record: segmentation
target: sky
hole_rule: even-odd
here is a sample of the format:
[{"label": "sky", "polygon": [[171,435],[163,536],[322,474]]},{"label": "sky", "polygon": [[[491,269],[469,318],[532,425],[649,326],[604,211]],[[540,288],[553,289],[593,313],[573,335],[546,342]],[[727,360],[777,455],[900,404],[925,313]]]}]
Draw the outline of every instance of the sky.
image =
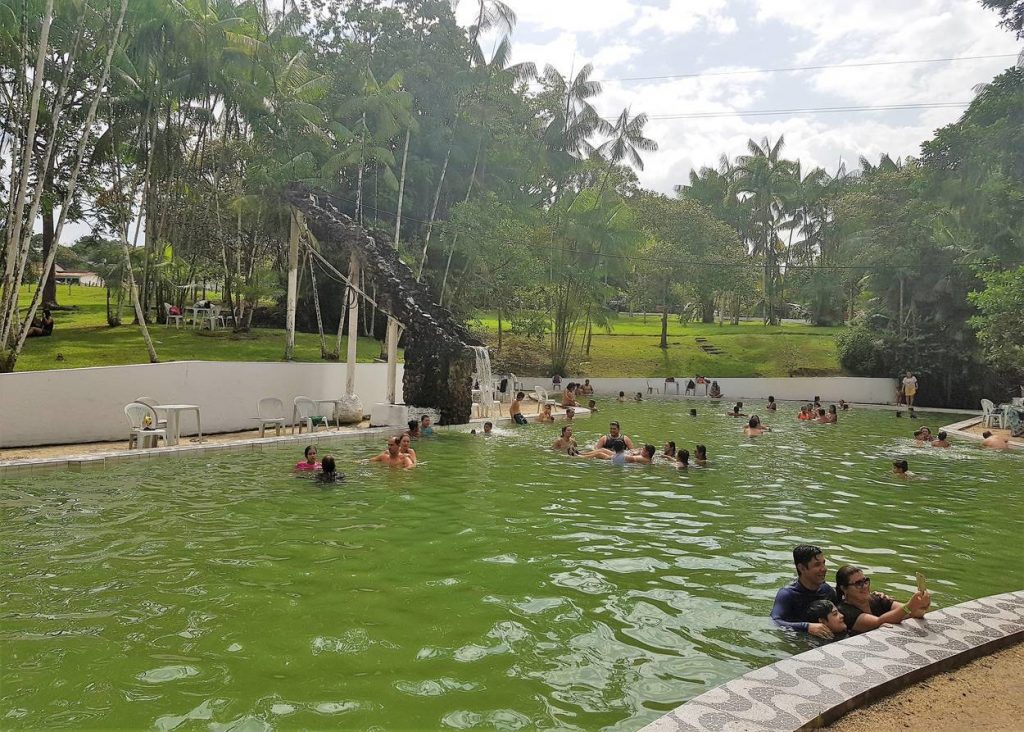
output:
[{"label": "sky", "polygon": [[[894,158],[919,155],[920,145],[940,127],[956,120],[973,96],[972,89],[1013,64],[1022,47],[1013,34],[998,27],[998,16],[973,0],[506,0],[519,17],[512,36],[514,60],[554,65],[564,76],[590,62],[604,89],[594,105],[602,116],[614,118],[625,108],[650,115],[646,133],[659,144],[659,151],[645,155],[641,184],[667,194],[687,180],[691,169],[716,165],[723,152],[731,158],[745,153],[748,139],[785,137],[785,155],[800,159],[805,170],[818,165],[833,173],[842,161],[855,168],[861,155],[875,162],[883,152]],[[952,107],[751,116],[751,111],[936,103],[956,104]],[[747,74],[753,70],[1002,55],[998,58]],[[477,0],[461,0],[457,10],[460,23],[473,23]],[[721,113],[717,117],[662,119],[658,116]],[[636,78],[700,74],[686,78]],[[481,44],[488,50],[493,37]]]}]

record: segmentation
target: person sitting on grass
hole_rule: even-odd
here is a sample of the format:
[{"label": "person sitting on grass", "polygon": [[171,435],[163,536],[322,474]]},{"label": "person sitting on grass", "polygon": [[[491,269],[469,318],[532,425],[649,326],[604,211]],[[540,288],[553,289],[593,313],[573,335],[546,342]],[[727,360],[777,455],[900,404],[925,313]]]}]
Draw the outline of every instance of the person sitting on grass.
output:
[{"label": "person sitting on grass", "polygon": [[931,443],[931,447],[942,448],[951,448],[951,443],[947,439],[947,433],[944,431],[939,431],[936,438]]},{"label": "person sitting on grass", "polygon": [[414,467],[417,463],[416,451],[411,448],[411,441],[408,434],[404,434],[399,437],[400,450],[400,454],[407,456]]},{"label": "person sitting on grass", "polygon": [[1008,438],[996,435],[991,432],[986,430],[982,435],[983,439],[981,446],[983,448],[1003,450],[1009,449],[1009,442]]},{"label": "person sitting on grass", "polygon": [[399,437],[390,437],[387,442],[386,451],[370,459],[370,462],[374,462],[381,463],[390,467],[406,469],[410,469],[414,466],[409,456],[401,454],[401,446]]},{"label": "person sitting on grass", "polygon": [[836,589],[839,610],[851,635],[855,635],[876,629],[883,624],[899,624],[908,617],[923,618],[930,605],[930,594],[927,590],[915,592],[905,605],[880,592],[871,592],[870,579],[861,568],[846,564],[836,572]]},{"label": "person sitting on grass", "polygon": [[813,601],[808,608],[806,619],[810,623],[817,623],[825,625],[831,631],[834,640],[840,640],[848,635],[848,631],[844,617],[832,601],[824,599]]},{"label": "person sitting on grass", "polygon": [[770,411],[777,411],[777,404],[773,395],[768,395],[768,403],[765,408]]},{"label": "person sitting on grass", "polygon": [[509,410],[510,416],[513,422],[518,425],[524,425],[528,423],[527,419],[522,413],[522,403],[525,398],[524,392],[520,391],[516,393],[515,399],[510,405]]},{"label": "person sitting on grass", "polygon": [[420,433],[422,437],[429,437],[434,435],[434,431],[431,425],[431,419],[429,415],[425,414],[421,416],[420,423]]},{"label": "person sitting on grass", "polygon": [[558,452],[570,455],[575,455],[579,454],[577,441],[573,438],[573,430],[571,425],[566,425],[561,428],[561,435],[552,444],[552,449]]},{"label": "person sitting on grass", "polygon": [[336,469],[336,463],[333,456],[327,454],[322,461],[322,470],[316,477],[317,481],[323,483],[331,483],[344,481],[345,477],[344,474],[338,473]]},{"label": "person sitting on grass", "polygon": [[321,465],[317,461],[317,447],[313,445],[309,445],[304,450],[304,460],[295,464],[294,469],[297,471],[312,471],[320,469]]},{"label": "person sitting on grass", "polygon": [[552,412],[552,404],[544,404],[536,419],[536,422],[541,423],[551,423],[555,421]]},{"label": "person sitting on grass", "polygon": [[909,465],[906,459],[893,461],[893,474],[901,478],[907,479],[916,477],[916,474],[909,471]]},{"label": "person sitting on grass", "polygon": [[27,338],[40,337],[47,337],[52,335],[55,323],[53,318],[49,309],[44,309],[42,320],[34,320],[26,335]]},{"label": "person sitting on grass", "polygon": [[798,578],[778,590],[770,615],[773,622],[779,627],[790,630],[809,633],[815,636],[831,640],[835,636],[826,623],[807,621],[809,607],[818,600],[827,600],[835,604],[839,603],[836,592],[825,580],[827,567],[823,551],[817,546],[802,543],[793,549],[793,560]]}]

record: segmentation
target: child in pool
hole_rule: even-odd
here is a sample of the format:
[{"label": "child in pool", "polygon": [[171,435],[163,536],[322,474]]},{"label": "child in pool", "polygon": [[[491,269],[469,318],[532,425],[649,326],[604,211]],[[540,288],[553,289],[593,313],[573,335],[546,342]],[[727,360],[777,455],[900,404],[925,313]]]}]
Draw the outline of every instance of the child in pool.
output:
[{"label": "child in pool", "polygon": [[313,471],[321,469],[321,464],[317,462],[317,448],[313,445],[308,445],[304,451],[304,460],[295,464],[294,469],[297,471]]}]

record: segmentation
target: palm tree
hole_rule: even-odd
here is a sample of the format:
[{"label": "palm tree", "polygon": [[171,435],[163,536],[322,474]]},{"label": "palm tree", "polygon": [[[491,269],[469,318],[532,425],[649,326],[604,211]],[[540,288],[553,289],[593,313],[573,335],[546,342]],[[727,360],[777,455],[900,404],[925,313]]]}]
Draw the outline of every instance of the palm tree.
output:
[{"label": "palm tree", "polygon": [[658,143],[644,136],[643,132],[648,119],[644,112],[630,119],[628,107],[621,112],[611,131],[611,138],[601,145],[597,151],[608,162],[599,192],[599,196],[604,191],[613,167],[626,159],[632,166],[641,171],[645,168],[639,151],[654,152],[658,150]]},{"label": "palm tree", "polygon": [[775,289],[778,276],[778,257],[781,241],[778,236],[779,223],[794,188],[792,171],[795,164],[781,156],[785,138],[781,136],[773,145],[767,137],[759,144],[753,140],[748,141],[749,154],[738,158],[733,190],[750,206],[752,213],[752,256],[763,256],[763,306],[765,324],[778,325],[778,313],[775,300]]}]

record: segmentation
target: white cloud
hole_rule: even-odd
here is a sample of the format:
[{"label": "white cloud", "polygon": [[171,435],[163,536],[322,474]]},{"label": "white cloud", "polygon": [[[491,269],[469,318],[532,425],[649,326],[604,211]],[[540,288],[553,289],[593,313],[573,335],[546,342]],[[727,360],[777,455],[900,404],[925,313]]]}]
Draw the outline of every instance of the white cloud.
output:
[{"label": "white cloud", "polygon": [[[565,31],[579,33],[597,33],[614,29],[629,21],[636,15],[638,3],[626,0],[549,0],[504,0],[515,11],[520,27],[530,26],[543,31]],[[479,7],[477,3],[464,0],[456,8],[458,22],[468,26],[475,22]]]},{"label": "white cloud", "polygon": [[733,17],[725,13],[726,0],[671,0],[666,8],[646,5],[641,8],[639,17],[630,30],[632,36],[652,31],[656,31],[669,35],[684,35],[700,27],[706,28],[721,34],[734,33],[738,28],[736,21]]}]

